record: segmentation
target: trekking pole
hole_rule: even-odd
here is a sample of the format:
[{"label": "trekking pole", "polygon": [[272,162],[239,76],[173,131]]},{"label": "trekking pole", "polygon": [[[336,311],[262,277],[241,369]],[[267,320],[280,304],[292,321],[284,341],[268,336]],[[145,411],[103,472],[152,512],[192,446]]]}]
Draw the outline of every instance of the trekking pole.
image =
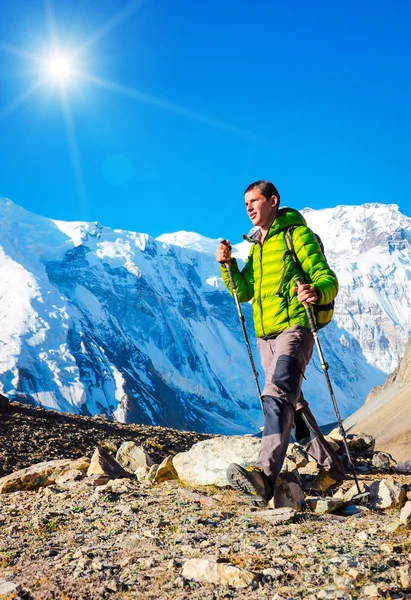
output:
[{"label": "trekking pole", "polygon": [[[237,310],[243,333],[252,369],[257,389],[262,410],[263,408],[263,404],[260,387],[258,379],[258,373],[256,369],[251,348],[249,341],[248,335],[245,324],[245,320],[238,297],[237,287],[233,276],[231,267],[230,262],[223,263],[227,270],[229,277],[234,299],[235,301]],[[218,241],[223,244],[227,246],[226,240],[220,238]],[[227,247],[231,250],[231,245]]]},{"label": "trekking pole", "polygon": [[[357,475],[348,446],[346,435],[333,389],[328,372],[328,364],[325,360],[318,336],[318,331],[313,318],[311,306],[309,302],[302,302],[306,312],[312,334],[313,334],[315,344],[317,348],[322,369],[324,373],[338,423],[339,431],[342,437],[347,456],[354,478],[357,489],[359,494],[362,494],[359,484]],[[304,283],[298,276],[295,280],[298,287],[299,287]]]}]

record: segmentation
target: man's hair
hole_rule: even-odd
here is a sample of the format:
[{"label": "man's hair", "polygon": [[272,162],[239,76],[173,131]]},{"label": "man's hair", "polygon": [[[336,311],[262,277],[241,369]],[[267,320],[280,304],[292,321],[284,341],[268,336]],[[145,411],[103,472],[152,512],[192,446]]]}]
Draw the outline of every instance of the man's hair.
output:
[{"label": "man's hair", "polygon": [[244,193],[251,191],[256,188],[260,191],[260,192],[267,200],[274,195],[278,198],[278,203],[277,208],[280,203],[280,195],[277,189],[273,183],[264,180],[260,180],[250,184],[246,189]]}]

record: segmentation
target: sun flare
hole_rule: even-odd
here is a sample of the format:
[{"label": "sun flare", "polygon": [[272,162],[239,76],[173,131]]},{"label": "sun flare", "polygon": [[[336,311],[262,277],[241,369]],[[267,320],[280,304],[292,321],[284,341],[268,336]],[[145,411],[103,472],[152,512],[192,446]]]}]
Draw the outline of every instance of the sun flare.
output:
[{"label": "sun flare", "polygon": [[46,62],[46,69],[50,77],[62,81],[66,81],[74,76],[74,65],[71,57],[61,54],[56,54],[49,58]]}]

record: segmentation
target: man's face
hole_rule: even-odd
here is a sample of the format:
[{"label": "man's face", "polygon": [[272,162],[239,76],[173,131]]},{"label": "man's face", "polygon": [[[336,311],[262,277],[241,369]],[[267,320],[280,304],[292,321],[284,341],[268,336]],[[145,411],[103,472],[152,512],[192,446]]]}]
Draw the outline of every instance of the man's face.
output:
[{"label": "man's face", "polygon": [[245,194],[245,204],[247,212],[254,226],[265,228],[269,227],[274,219],[277,209],[278,200],[276,196],[271,196],[271,198],[267,199],[262,195],[258,188],[255,188]]}]

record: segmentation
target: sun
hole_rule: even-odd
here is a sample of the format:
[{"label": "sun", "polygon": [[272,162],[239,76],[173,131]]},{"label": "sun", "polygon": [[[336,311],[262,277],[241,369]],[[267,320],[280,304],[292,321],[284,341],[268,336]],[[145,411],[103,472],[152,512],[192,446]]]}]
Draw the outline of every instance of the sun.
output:
[{"label": "sun", "polygon": [[54,54],[47,59],[45,64],[47,73],[50,78],[62,81],[66,81],[70,79],[74,76],[74,61],[70,56],[62,54]]}]

